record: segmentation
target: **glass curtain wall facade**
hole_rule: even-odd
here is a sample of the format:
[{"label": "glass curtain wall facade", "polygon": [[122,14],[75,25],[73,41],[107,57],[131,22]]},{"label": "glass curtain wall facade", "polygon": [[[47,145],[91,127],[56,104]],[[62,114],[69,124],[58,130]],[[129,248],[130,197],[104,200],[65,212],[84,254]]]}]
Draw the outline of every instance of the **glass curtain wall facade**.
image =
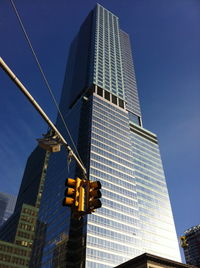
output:
[{"label": "glass curtain wall facade", "polygon": [[88,216],[87,231],[86,267],[113,267],[114,263],[121,263],[130,258],[131,255],[136,256],[141,254],[141,231],[139,218],[138,203],[134,174],[132,150],[130,148],[131,139],[129,133],[129,128],[127,112],[113,104],[108,102],[94,94],[93,101],[92,125],[91,134],[90,175],[91,180],[97,179],[101,181],[103,187],[102,192],[102,208],[97,210],[94,214]]},{"label": "glass curtain wall facade", "polygon": [[[170,259],[174,260],[178,260],[179,251],[176,237],[176,233],[171,209],[169,197],[161,160],[160,155],[159,147],[156,135],[149,131],[136,125],[136,124],[130,124],[131,136],[131,140],[133,160],[134,172],[136,183],[136,188],[138,201],[140,225],[141,229],[142,245],[143,251]],[[176,251],[177,255],[173,255]]]},{"label": "glass curtain wall facade", "polygon": [[[41,238],[37,243],[38,251],[33,253],[32,259],[36,262],[30,267],[72,267],[103,268],[114,267],[145,252],[168,258],[173,260],[180,261],[180,255],[169,198],[160,156],[158,142],[155,134],[143,128],[135,75],[133,65],[129,35],[120,29],[118,17],[98,4],[95,8],[90,12],[73,41],[70,49],[63,89],[60,104],[60,108],[67,122],[81,157],[88,171],[89,179],[102,181],[102,207],[79,221],[71,218],[70,209],[61,207],[63,198],[65,178],[80,175],[75,163],[67,165],[67,156],[64,150],[51,156],[49,162],[39,215],[40,226],[37,228]],[[60,118],[58,115],[57,125],[62,134],[69,140]]]},{"label": "glass curtain wall facade", "polygon": [[[17,199],[13,197],[11,200],[16,202],[14,212],[5,223],[1,226],[0,231],[0,267],[5,268],[15,267],[20,268],[24,268],[29,267],[30,258],[34,239],[35,239],[35,232],[38,212],[40,204],[40,200],[42,195],[45,178],[48,162],[49,157],[49,153],[38,147],[30,154],[30,155],[27,161],[19,192]],[[8,208],[12,207],[11,204]]]}]

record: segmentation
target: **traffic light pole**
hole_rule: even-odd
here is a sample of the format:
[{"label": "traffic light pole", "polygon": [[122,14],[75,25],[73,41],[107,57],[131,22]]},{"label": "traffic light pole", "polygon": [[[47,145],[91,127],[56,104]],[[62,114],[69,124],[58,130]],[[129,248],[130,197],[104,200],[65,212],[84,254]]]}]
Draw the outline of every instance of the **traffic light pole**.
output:
[{"label": "traffic light pole", "polygon": [[85,168],[76,155],[71,148],[67,143],[63,136],[61,134],[50,119],[49,118],[40,106],[36,101],[25,87],[11,70],[3,60],[0,56],[0,65],[5,72],[13,81],[29,101],[36,109],[42,117],[47,123],[52,130],[54,130],[58,137],[61,142],[77,163],[78,165],[81,169],[83,173],[84,177],[86,177],[86,170]]}]

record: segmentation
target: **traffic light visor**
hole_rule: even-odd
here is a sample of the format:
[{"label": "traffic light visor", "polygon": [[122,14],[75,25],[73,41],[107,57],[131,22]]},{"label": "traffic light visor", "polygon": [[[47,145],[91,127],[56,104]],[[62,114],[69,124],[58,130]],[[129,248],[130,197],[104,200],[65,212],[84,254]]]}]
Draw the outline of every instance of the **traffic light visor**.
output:
[{"label": "traffic light visor", "polygon": [[101,189],[101,185],[100,181],[93,181],[95,182],[90,182],[90,187],[94,189]]},{"label": "traffic light visor", "polygon": [[67,178],[65,182],[65,186],[70,186],[75,187],[76,185],[76,180],[75,179]]},{"label": "traffic light visor", "polygon": [[75,193],[75,189],[73,188],[67,188],[65,191],[64,195],[66,196],[70,195],[74,195]]},{"label": "traffic light visor", "polygon": [[62,205],[65,206],[72,206],[74,202],[74,199],[70,197],[67,197],[63,199]]}]

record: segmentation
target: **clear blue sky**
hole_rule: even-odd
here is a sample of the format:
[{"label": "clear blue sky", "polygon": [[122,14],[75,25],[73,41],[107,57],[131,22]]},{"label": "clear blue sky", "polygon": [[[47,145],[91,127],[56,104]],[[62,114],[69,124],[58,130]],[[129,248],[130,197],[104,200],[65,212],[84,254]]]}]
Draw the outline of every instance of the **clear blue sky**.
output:
[{"label": "clear blue sky", "polygon": [[[108,0],[98,2],[119,17],[121,28],[129,33],[132,41],[137,82],[143,116],[144,127],[156,133],[160,142],[161,151],[178,235],[182,234],[186,229],[200,223],[199,205],[200,201],[200,49],[200,0]],[[30,38],[51,86],[58,101],[60,96],[70,42],[78,30],[82,22],[88,13],[94,6],[96,2],[92,0],[56,0],[14,0],[20,13]],[[27,157],[36,145],[36,139],[46,132],[47,126],[8,77],[0,69],[0,121],[1,125],[0,140],[0,156],[1,168],[0,191],[17,195]],[[35,63],[10,3],[8,0],[0,0],[0,33],[1,37],[0,48],[1,56],[20,79],[48,114],[53,121],[56,116],[56,110]]]}]

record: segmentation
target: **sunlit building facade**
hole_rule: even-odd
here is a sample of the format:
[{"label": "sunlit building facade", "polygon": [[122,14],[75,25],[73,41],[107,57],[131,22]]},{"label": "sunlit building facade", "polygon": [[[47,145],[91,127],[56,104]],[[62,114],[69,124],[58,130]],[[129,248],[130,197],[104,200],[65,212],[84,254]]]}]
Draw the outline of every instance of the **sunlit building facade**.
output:
[{"label": "sunlit building facade", "polygon": [[[177,261],[180,261],[180,256],[174,223],[156,135],[143,128],[129,36],[120,29],[118,17],[98,4],[95,8],[90,12],[71,44],[60,105],[60,109],[68,124],[82,160],[87,169],[90,180],[100,180],[102,185],[102,207],[94,213],[87,216],[80,220],[71,219],[70,209],[61,207],[64,191],[64,180],[69,176],[75,177],[80,173],[73,162],[68,167],[66,153],[64,149],[60,152],[52,155],[49,161],[46,180],[39,213],[38,237],[43,238],[38,240],[32,258],[33,262],[31,267],[71,267],[104,268],[113,267],[146,252]],[[70,140],[59,116],[56,125],[69,142]]]}]

